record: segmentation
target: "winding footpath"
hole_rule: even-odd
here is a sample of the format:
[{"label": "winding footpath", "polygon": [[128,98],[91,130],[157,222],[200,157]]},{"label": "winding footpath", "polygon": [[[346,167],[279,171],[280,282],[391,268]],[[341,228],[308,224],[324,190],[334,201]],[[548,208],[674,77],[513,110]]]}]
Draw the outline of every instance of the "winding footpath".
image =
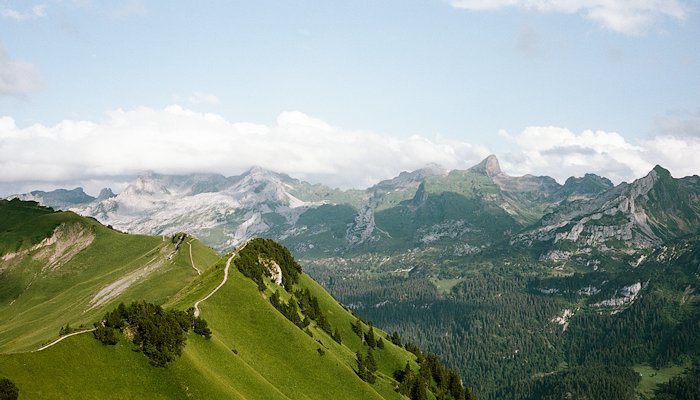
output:
[{"label": "winding footpath", "polygon": [[[194,316],[198,317],[200,314],[199,304],[208,299],[213,295],[227,282],[230,266],[233,259],[238,253],[245,248],[246,243],[234,252],[227,261],[224,271],[224,277],[221,283],[206,296],[194,303]],[[33,351],[34,352],[42,351],[60,342],[69,337],[81,334],[92,332],[96,330],[96,328],[92,328],[75,332],[62,336],[56,340]],[[191,245],[189,242],[190,248],[190,256],[193,268],[201,275],[201,271],[196,268],[192,256],[192,250]]]},{"label": "winding footpath", "polygon": [[201,275],[201,272],[195,265],[193,258],[191,242],[192,241],[188,242],[189,248],[189,253],[192,267],[197,271],[198,275]]},{"label": "winding footpath", "polygon": [[227,261],[224,271],[224,277],[221,283],[214,289],[208,295],[202,299],[195,302],[194,307],[194,316],[199,318],[200,313],[199,304],[204,301],[208,299],[213,295],[227,282],[228,278],[229,271],[230,265],[233,259],[239,252],[245,248],[246,243],[238,249],[231,255]]},{"label": "winding footpath", "polygon": [[91,328],[93,329],[89,329],[71,333],[66,335],[62,336],[56,340],[48,344],[43,346],[38,349],[33,351],[34,352],[38,352],[46,349],[56,344],[69,337],[85,333],[92,332],[96,330],[96,328]]}]

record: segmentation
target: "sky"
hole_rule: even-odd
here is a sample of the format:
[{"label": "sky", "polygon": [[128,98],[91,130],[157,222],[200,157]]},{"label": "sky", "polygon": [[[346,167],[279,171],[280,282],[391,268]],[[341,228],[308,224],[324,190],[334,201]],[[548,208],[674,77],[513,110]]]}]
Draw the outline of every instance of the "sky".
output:
[{"label": "sky", "polygon": [[0,0],[0,195],[81,185],[94,194],[105,185],[120,191],[135,174],[146,171],[181,174],[208,171],[235,176],[255,164],[308,181],[343,188],[360,188],[434,162],[448,168],[467,168],[494,153],[508,175],[550,175],[562,183],[567,177],[596,172],[618,183],[643,177],[656,163],[668,168],[676,178],[700,173],[700,2],[693,0],[386,0],[182,1]]}]

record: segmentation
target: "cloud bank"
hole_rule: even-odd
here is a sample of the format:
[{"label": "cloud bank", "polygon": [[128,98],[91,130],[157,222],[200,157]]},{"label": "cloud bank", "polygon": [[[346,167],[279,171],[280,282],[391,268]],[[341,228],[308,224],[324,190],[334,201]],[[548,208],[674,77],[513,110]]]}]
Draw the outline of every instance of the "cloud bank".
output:
[{"label": "cloud bank", "polygon": [[[700,160],[697,156],[700,152],[700,137],[693,137],[668,131],[635,144],[630,143],[619,133],[587,130],[577,134],[565,128],[548,126],[542,127],[528,127],[514,137],[503,131],[500,135],[513,144],[516,149],[503,156],[504,169],[511,174],[516,175],[528,174],[552,176],[560,182],[571,176],[581,176],[587,173],[593,173],[610,178],[615,184],[624,181],[629,182],[645,175],[657,164],[669,169],[674,177],[682,177],[700,173]],[[700,130],[700,121],[686,121],[683,127],[697,122]]]},{"label": "cloud bank", "polygon": [[628,35],[638,35],[643,33],[658,20],[664,19],[685,20],[688,12],[683,3],[677,0],[639,0],[635,1],[625,0],[448,0],[452,7],[477,11],[488,10],[496,10],[508,7],[514,7],[542,12],[554,12],[570,14],[579,14],[609,30]]},{"label": "cloud bank", "polygon": [[24,182],[74,182],[132,175],[148,170],[167,173],[215,172],[227,175],[239,174],[254,165],[290,174],[295,177],[343,188],[368,186],[382,179],[393,177],[401,171],[420,168],[433,161],[450,168],[466,168],[489,154],[486,147],[437,138],[418,137],[389,137],[372,132],[343,129],[297,111],[282,112],[272,126],[245,122],[230,122],[215,114],[193,112],[175,104],[160,110],[143,107],[128,111],[118,110],[107,113],[105,120],[100,122],[65,120],[53,126],[37,124],[20,129],[10,117],[0,117],[0,181],[6,189],[12,184],[19,185]]},{"label": "cloud bank", "polygon": [[[65,182],[92,183],[125,182],[130,176],[149,170],[163,173],[184,174],[195,172],[214,172],[229,175],[239,174],[254,165],[289,174],[297,178],[343,188],[362,188],[395,176],[401,171],[418,169],[430,163],[436,163],[450,169],[465,169],[479,162],[492,152],[484,146],[437,137],[414,136],[406,137],[389,136],[373,132],[340,128],[298,111],[282,112],[274,124],[268,125],[245,122],[231,122],[216,114],[195,112],[173,104],[163,109],[141,108],[108,112],[101,122],[66,120],[52,126],[36,124],[21,129],[11,117],[0,117],[0,189],[6,195],[24,188],[45,188],[49,184],[68,186]],[[591,172],[608,177],[615,182],[630,181],[646,174],[657,163],[669,168],[675,177],[700,173],[700,137],[665,134],[634,144],[627,142],[623,136],[614,132],[586,131],[578,134],[562,127],[529,127],[516,135],[501,132],[511,151],[498,154],[506,172],[511,175],[549,175],[562,182],[569,177]]]}]

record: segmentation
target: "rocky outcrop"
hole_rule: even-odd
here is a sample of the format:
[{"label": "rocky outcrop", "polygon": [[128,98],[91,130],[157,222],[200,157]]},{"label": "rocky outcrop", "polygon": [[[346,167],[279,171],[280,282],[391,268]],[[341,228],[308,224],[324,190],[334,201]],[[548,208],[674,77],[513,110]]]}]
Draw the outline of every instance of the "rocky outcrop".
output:
[{"label": "rocky outcrop", "polygon": [[617,251],[632,252],[657,246],[666,240],[697,232],[700,227],[700,202],[696,194],[687,192],[665,169],[657,166],[646,176],[630,184],[622,184],[591,200],[577,200],[564,204],[554,212],[542,218],[538,226],[518,236],[512,241],[529,244],[540,242],[551,242],[554,247],[565,242],[573,245],[578,249],[593,247],[607,251]]},{"label": "rocky outcrop", "polygon": [[592,304],[593,307],[617,307],[633,303],[640,293],[642,289],[642,285],[641,282],[637,282],[631,285],[626,286],[617,291],[614,296],[608,299]]},{"label": "rocky outcrop", "polygon": [[353,225],[346,231],[346,241],[352,246],[361,244],[373,240],[373,236],[376,226],[374,218],[374,210],[370,207],[366,206],[358,212]]}]

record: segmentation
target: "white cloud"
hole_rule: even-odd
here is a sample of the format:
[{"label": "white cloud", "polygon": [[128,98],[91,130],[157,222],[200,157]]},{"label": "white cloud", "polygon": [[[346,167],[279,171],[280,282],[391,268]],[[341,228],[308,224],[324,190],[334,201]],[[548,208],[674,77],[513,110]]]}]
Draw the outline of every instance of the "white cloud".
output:
[{"label": "white cloud", "polygon": [[23,12],[13,9],[6,7],[0,8],[0,16],[20,21],[31,19],[41,18],[46,16],[46,12],[47,6],[46,4],[33,5],[29,10]]},{"label": "white cloud", "polygon": [[662,166],[670,170],[674,177],[680,177],[700,174],[700,137],[690,137],[660,136],[652,139],[644,141],[644,147],[648,149],[649,159],[659,160],[663,160]]},{"label": "white cloud", "polygon": [[667,18],[683,21],[687,16],[687,7],[679,0],[448,0],[453,7],[478,11],[487,10],[495,10],[507,7],[515,7],[542,12],[556,12],[570,14],[579,14],[609,30],[630,35],[637,35],[642,33],[660,19]]},{"label": "white cloud", "polygon": [[[119,188],[131,176],[147,170],[164,173],[183,174],[195,172],[215,172],[231,176],[257,165],[315,183],[319,182],[342,188],[370,186],[380,180],[395,177],[400,171],[417,169],[435,162],[449,168],[467,169],[491,153],[486,147],[439,137],[412,136],[408,137],[390,136],[368,131],[341,128],[298,111],[282,112],[273,125],[228,121],[220,115],[196,112],[174,105],[161,110],[144,107],[131,110],[117,110],[106,113],[104,120],[98,122],[66,120],[52,126],[37,124],[22,128],[10,117],[0,117],[0,190],[6,195],[28,188],[48,189],[52,184],[69,188],[82,185],[96,193],[99,185],[116,181]],[[562,183],[570,176],[580,176],[590,172],[608,177],[616,183],[634,180],[647,174],[656,163],[666,167],[677,177],[700,173],[700,137],[662,135],[632,144],[618,133],[588,130],[577,134],[562,127],[528,127],[515,136],[501,130],[498,135],[511,144],[512,151],[498,155],[507,174],[516,176],[525,174],[550,175]]]},{"label": "white cloud", "polygon": [[118,110],[107,113],[105,120],[98,122],[66,120],[53,126],[37,124],[23,128],[17,127],[14,120],[8,116],[0,119],[0,187],[20,186],[23,182],[76,182],[121,177],[149,170],[167,173],[214,172],[230,175],[239,174],[254,164],[300,178],[341,187],[366,187],[382,179],[391,178],[403,170],[414,170],[434,161],[449,168],[467,168],[490,154],[487,148],[445,139],[418,136],[404,137],[390,137],[371,132],[339,128],[297,111],[281,113],[272,126],[243,122],[229,122],[219,115],[194,112],[178,106],[169,106],[162,110],[141,107],[130,111]]},{"label": "white cloud", "polygon": [[645,175],[657,164],[669,169],[674,177],[681,177],[700,173],[700,138],[687,137],[683,138],[664,134],[634,145],[616,132],[595,131],[587,130],[577,134],[565,128],[551,127],[528,127],[519,134],[512,136],[505,133],[500,134],[505,137],[515,146],[515,150],[503,156],[504,170],[513,175],[531,174],[552,176],[560,182],[571,176],[581,176],[587,173],[593,173],[610,178],[615,184],[624,181],[629,182]]},{"label": "white cloud", "polygon": [[12,60],[6,53],[0,43],[0,96],[7,95],[22,97],[37,91],[43,86],[37,69],[35,65],[28,61],[22,60]]}]

